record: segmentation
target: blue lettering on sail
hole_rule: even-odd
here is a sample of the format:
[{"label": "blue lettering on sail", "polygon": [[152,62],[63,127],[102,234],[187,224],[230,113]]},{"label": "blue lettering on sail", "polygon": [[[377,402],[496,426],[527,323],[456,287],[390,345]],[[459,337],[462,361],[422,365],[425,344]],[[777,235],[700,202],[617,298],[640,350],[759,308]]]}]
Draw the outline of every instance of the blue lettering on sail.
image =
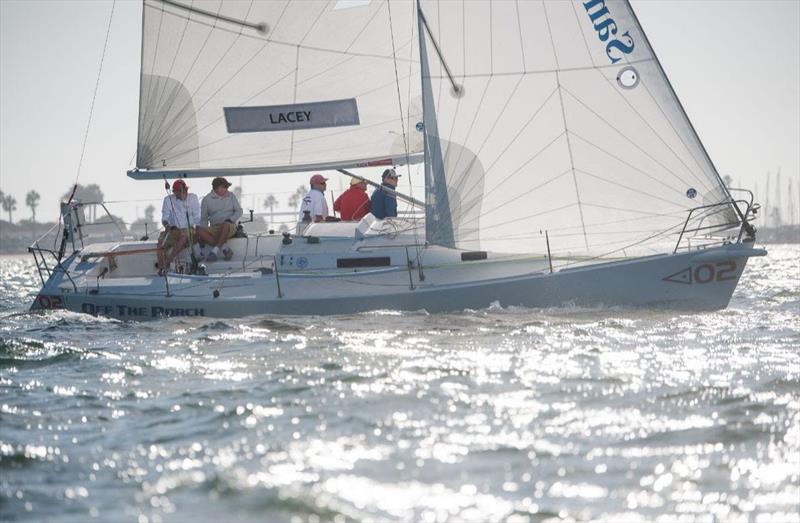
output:
[{"label": "blue lettering on sail", "polygon": [[582,4],[587,13],[600,41],[606,42],[606,53],[612,64],[617,63],[622,58],[621,54],[630,54],[634,49],[635,45],[633,40],[628,31],[621,33],[617,37],[619,29],[609,10],[605,4],[605,0],[589,0]]}]

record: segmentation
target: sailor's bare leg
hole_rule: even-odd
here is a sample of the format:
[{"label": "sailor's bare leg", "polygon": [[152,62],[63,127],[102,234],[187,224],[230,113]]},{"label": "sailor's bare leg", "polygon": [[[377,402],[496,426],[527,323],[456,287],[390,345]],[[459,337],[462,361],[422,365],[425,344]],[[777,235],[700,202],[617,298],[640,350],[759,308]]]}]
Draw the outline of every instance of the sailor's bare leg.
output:
[{"label": "sailor's bare leg", "polygon": [[197,227],[194,239],[196,243],[201,242],[207,245],[212,246],[216,243],[216,239],[207,228]]},{"label": "sailor's bare leg", "polygon": [[177,257],[180,252],[187,244],[187,236],[184,230],[179,231],[179,236],[175,244],[166,259],[165,265],[162,267],[165,269],[169,267],[173,260]]},{"label": "sailor's bare leg", "polygon": [[225,243],[226,243],[229,237],[232,224],[228,222],[223,222],[220,226],[219,230],[216,237],[212,243],[215,247],[221,247]]}]

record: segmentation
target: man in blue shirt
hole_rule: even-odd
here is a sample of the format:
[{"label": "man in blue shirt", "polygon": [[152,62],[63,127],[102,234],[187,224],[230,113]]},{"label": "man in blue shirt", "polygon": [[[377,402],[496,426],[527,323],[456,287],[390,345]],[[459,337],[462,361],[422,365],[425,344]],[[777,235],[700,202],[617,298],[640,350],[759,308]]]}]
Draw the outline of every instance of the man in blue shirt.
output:
[{"label": "man in blue shirt", "polygon": [[[394,192],[398,183],[398,178],[401,176],[396,173],[394,169],[386,169],[382,175],[382,187],[375,189],[371,197],[371,212],[376,218],[381,219],[397,216],[397,201]],[[389,190],[383,190],[384,187]]]}]

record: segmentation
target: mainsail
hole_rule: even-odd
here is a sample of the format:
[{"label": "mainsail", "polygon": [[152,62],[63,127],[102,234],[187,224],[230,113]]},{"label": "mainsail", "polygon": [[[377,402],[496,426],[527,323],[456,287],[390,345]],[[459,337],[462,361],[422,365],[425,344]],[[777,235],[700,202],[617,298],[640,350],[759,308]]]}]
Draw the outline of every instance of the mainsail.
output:
[{"label": "mainsail", "polygon": [[[503,252],[546,253],[545,230],[554,256],[587,257],[663,252],[680,232],[690,208],[720,204],[696,213],[692,226],[714,231],[740,223],[729,195],[671,87],[629,4],[623,0],[510,0],[506,1],[318,0],[290,1],[144,0],[139,138],[136,177],[156,177],[165,173],[200,176],[221,172],[245,174],[412,162],[426,150],[426,236],[430,243]],[[310,116],[311,107],[325,109],[322,120]]]},{"label": "mainsail", "polygon": [[[411,3],[393,11],[391,26],[386,3],[318,0],[286,1],[144,0],[137,170],[131,175],[156,177],[163,171],[207,175],[217,172],[253,173],[298,171],[324,167],[362,166],[391,159],[395,163],[403,163],[422,150],[420,141],[405,143],[414,124],[420,120],[419,71],[413,34],[414,10]],[[275,129],[252,127],[253,120],[260,118]],[[398,112],[398,95],[406,111]]]}]

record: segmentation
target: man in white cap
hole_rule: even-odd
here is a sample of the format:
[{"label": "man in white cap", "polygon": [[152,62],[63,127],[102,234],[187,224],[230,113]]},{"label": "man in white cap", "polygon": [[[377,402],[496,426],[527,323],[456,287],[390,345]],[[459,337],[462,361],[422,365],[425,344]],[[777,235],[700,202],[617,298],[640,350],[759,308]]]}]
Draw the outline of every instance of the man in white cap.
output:
[{"label": "man in white cap", "polygon": [[328,208],[324,193],[326,189],[327,178],[325,178],[320,174],[314,174],[310,179],[310,184],[311,188],[302,201],[300,205],[298,221],[302,223],[325,221],[329,215]]}]

